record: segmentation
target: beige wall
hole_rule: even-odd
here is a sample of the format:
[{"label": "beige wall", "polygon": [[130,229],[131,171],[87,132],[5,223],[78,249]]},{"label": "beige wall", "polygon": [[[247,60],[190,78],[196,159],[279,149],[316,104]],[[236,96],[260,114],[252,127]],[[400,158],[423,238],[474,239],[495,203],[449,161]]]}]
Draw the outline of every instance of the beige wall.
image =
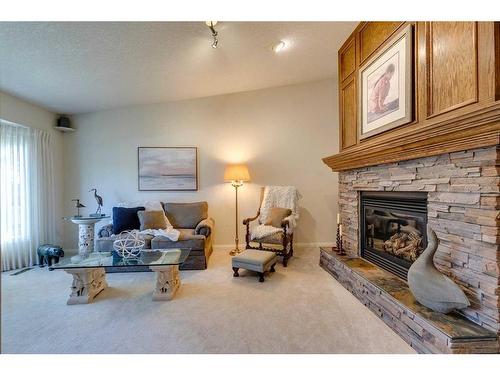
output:
[{"label": "beige wall", "polygon": [[60,132],[53,129],[57,115],[41,107],[0,91],[0,118],[11,122],[44,130],[52,134],[55,144],[54,155],[55,167],[56,201],[56,237],[58,241],[62,241],[63,235],[63,224],[62,220],[63,212],[64,181],[63,174],[63,136]]},{"label": "beige wall", "polygon": [[[300,223],[295,242],[304,243],[333,242],[337,202],[337,176],[322,163],[321,158],[338,151],[336,83],[333,79],[318,82],[191,100],[151,105],[137,106],[80,115],[73,117],[77,132],[66,135],[65,150],[66,215],[73,213],[69,200],[78,197],[93,211],[96,203],[88,190],[96,186],[104,199],[104,212],[110,213],[112,206],[121,201],[141,200],[186,201],[208,200],[210,213],[216,222],[215,244],[230,245],[234,240],[234,190],[230,185],[222,183],[225,163],[243,162],[248,164],[252,180],[240,190],[240,220],[254,214],[258,207],[259,186],[269,184],[297,186],[302,195]],[[198,146],[199,192],[140,192],[137,188],[137,146]],[[66,242],[73,245],[76,240],[76,228],[68,224]],[[244,238],[244,227],[240,225],[240,239]]]}]

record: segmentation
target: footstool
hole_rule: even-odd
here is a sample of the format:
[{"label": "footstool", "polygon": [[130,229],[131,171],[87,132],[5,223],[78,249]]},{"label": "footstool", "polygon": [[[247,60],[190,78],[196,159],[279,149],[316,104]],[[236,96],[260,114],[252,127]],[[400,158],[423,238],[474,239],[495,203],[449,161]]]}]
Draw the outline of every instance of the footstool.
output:
[{"label": "footstool", "polygon": [[268,271],[275,272],[274,268],[277,261],[277,257],[275,253],[267,251],[255,250],[248,249],[237,255],[232,258],[232,267],[234,272],[233,277],[239,277],[238,269],[240,268],[258,272],[259,276],[259,282],[264,282],[264,273]]}]

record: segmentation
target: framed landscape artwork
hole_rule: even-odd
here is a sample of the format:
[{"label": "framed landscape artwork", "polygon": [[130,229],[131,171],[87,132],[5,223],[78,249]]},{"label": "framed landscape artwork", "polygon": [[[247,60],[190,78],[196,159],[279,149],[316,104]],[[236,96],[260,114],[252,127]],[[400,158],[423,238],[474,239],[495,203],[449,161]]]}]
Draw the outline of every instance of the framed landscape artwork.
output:
[{"label": "framed landscape artwork", "polygon": [[361,124],[359,138],[363,139],[412,121],[413,81],[412,77],[413,53],[413,34],[411,24],[394,37],[392,41],[381,51],[371,58],[360,69],[359,75],[360,95],[360,118]]},{"label": "framed landscape artwork", "polygon": [[198,189],[197,176],[197,147],[138,147],[138,189],[141,191],[194,191]]}]

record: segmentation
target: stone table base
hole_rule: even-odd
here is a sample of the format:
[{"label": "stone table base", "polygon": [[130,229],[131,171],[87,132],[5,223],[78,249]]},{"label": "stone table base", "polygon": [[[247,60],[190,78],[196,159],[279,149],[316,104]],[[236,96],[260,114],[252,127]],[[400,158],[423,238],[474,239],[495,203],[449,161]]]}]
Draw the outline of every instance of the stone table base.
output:
[{"label": "stone table base", "polygon": [[[65,269],[66,272],[73,275],[73,279],[70,296],[67,302],[68,305],[91,303],[95,296],[108,287],[105,276],[105,272],[104,268],[75,268],[71,269]],[[179,269],[178,265],[167,265],[163,266],[150,266],[149,268],[156,273],[156,284],[153,293],[153,301],[168,301],[172,299],[177,291],[180,285]]]},{"label": "stone table base", "polygon": [[65,269],[66,272],[73,275],[73,279],[70,296],[67,302],[68,305],[91,303],[95,296],[107,287],[107,284],[105,276],[105,270],[102,268],[75,268],[73,269]]},{"label": "stone table base", "polygon": [[156,285],[153,291],[153,296],[152,298],[154,301],[171,300],[174,296],[180,285],[179,269],[178,265],[171,265],[167,266],[150,266],[149,268],[156,273],[157,277],[156,281]]},{"label": "stone table base", "polygon": [[68,218],[72,223],[78,224],[79,228],[79,255],[86,256],[94,251],[94,244],[95,224],[103,219],[109,218],[107,215],[102,217],[76,217]]}]

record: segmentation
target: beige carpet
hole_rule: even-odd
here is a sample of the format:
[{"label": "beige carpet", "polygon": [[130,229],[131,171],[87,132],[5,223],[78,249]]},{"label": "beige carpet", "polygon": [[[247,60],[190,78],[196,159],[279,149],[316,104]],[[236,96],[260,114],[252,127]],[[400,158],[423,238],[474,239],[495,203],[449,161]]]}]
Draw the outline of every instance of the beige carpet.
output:
[{"label": "beige carpet", "polygon": [[296,256],[290,260],[288,268],[277,266],[276,273],[269,275],[264,283],[259,283],[254,275],[242,270],[240,278],[233,278],[229,256],[222,250],[215,251],[206,271],[185,271],[181,273],[182,285],[175,299],[169,302],[152,302],[153,273],[107,274],[109,288],[102,292],[92,304],[67,306],[66,302],[72,278],[63,271],[52,271],[37,268],[11,277],[9,273],[2,273],[2,338],[2,352],[7,353],[414,353],[410,347],[318,265],[319,250],[315,248],[296,249]]}]

